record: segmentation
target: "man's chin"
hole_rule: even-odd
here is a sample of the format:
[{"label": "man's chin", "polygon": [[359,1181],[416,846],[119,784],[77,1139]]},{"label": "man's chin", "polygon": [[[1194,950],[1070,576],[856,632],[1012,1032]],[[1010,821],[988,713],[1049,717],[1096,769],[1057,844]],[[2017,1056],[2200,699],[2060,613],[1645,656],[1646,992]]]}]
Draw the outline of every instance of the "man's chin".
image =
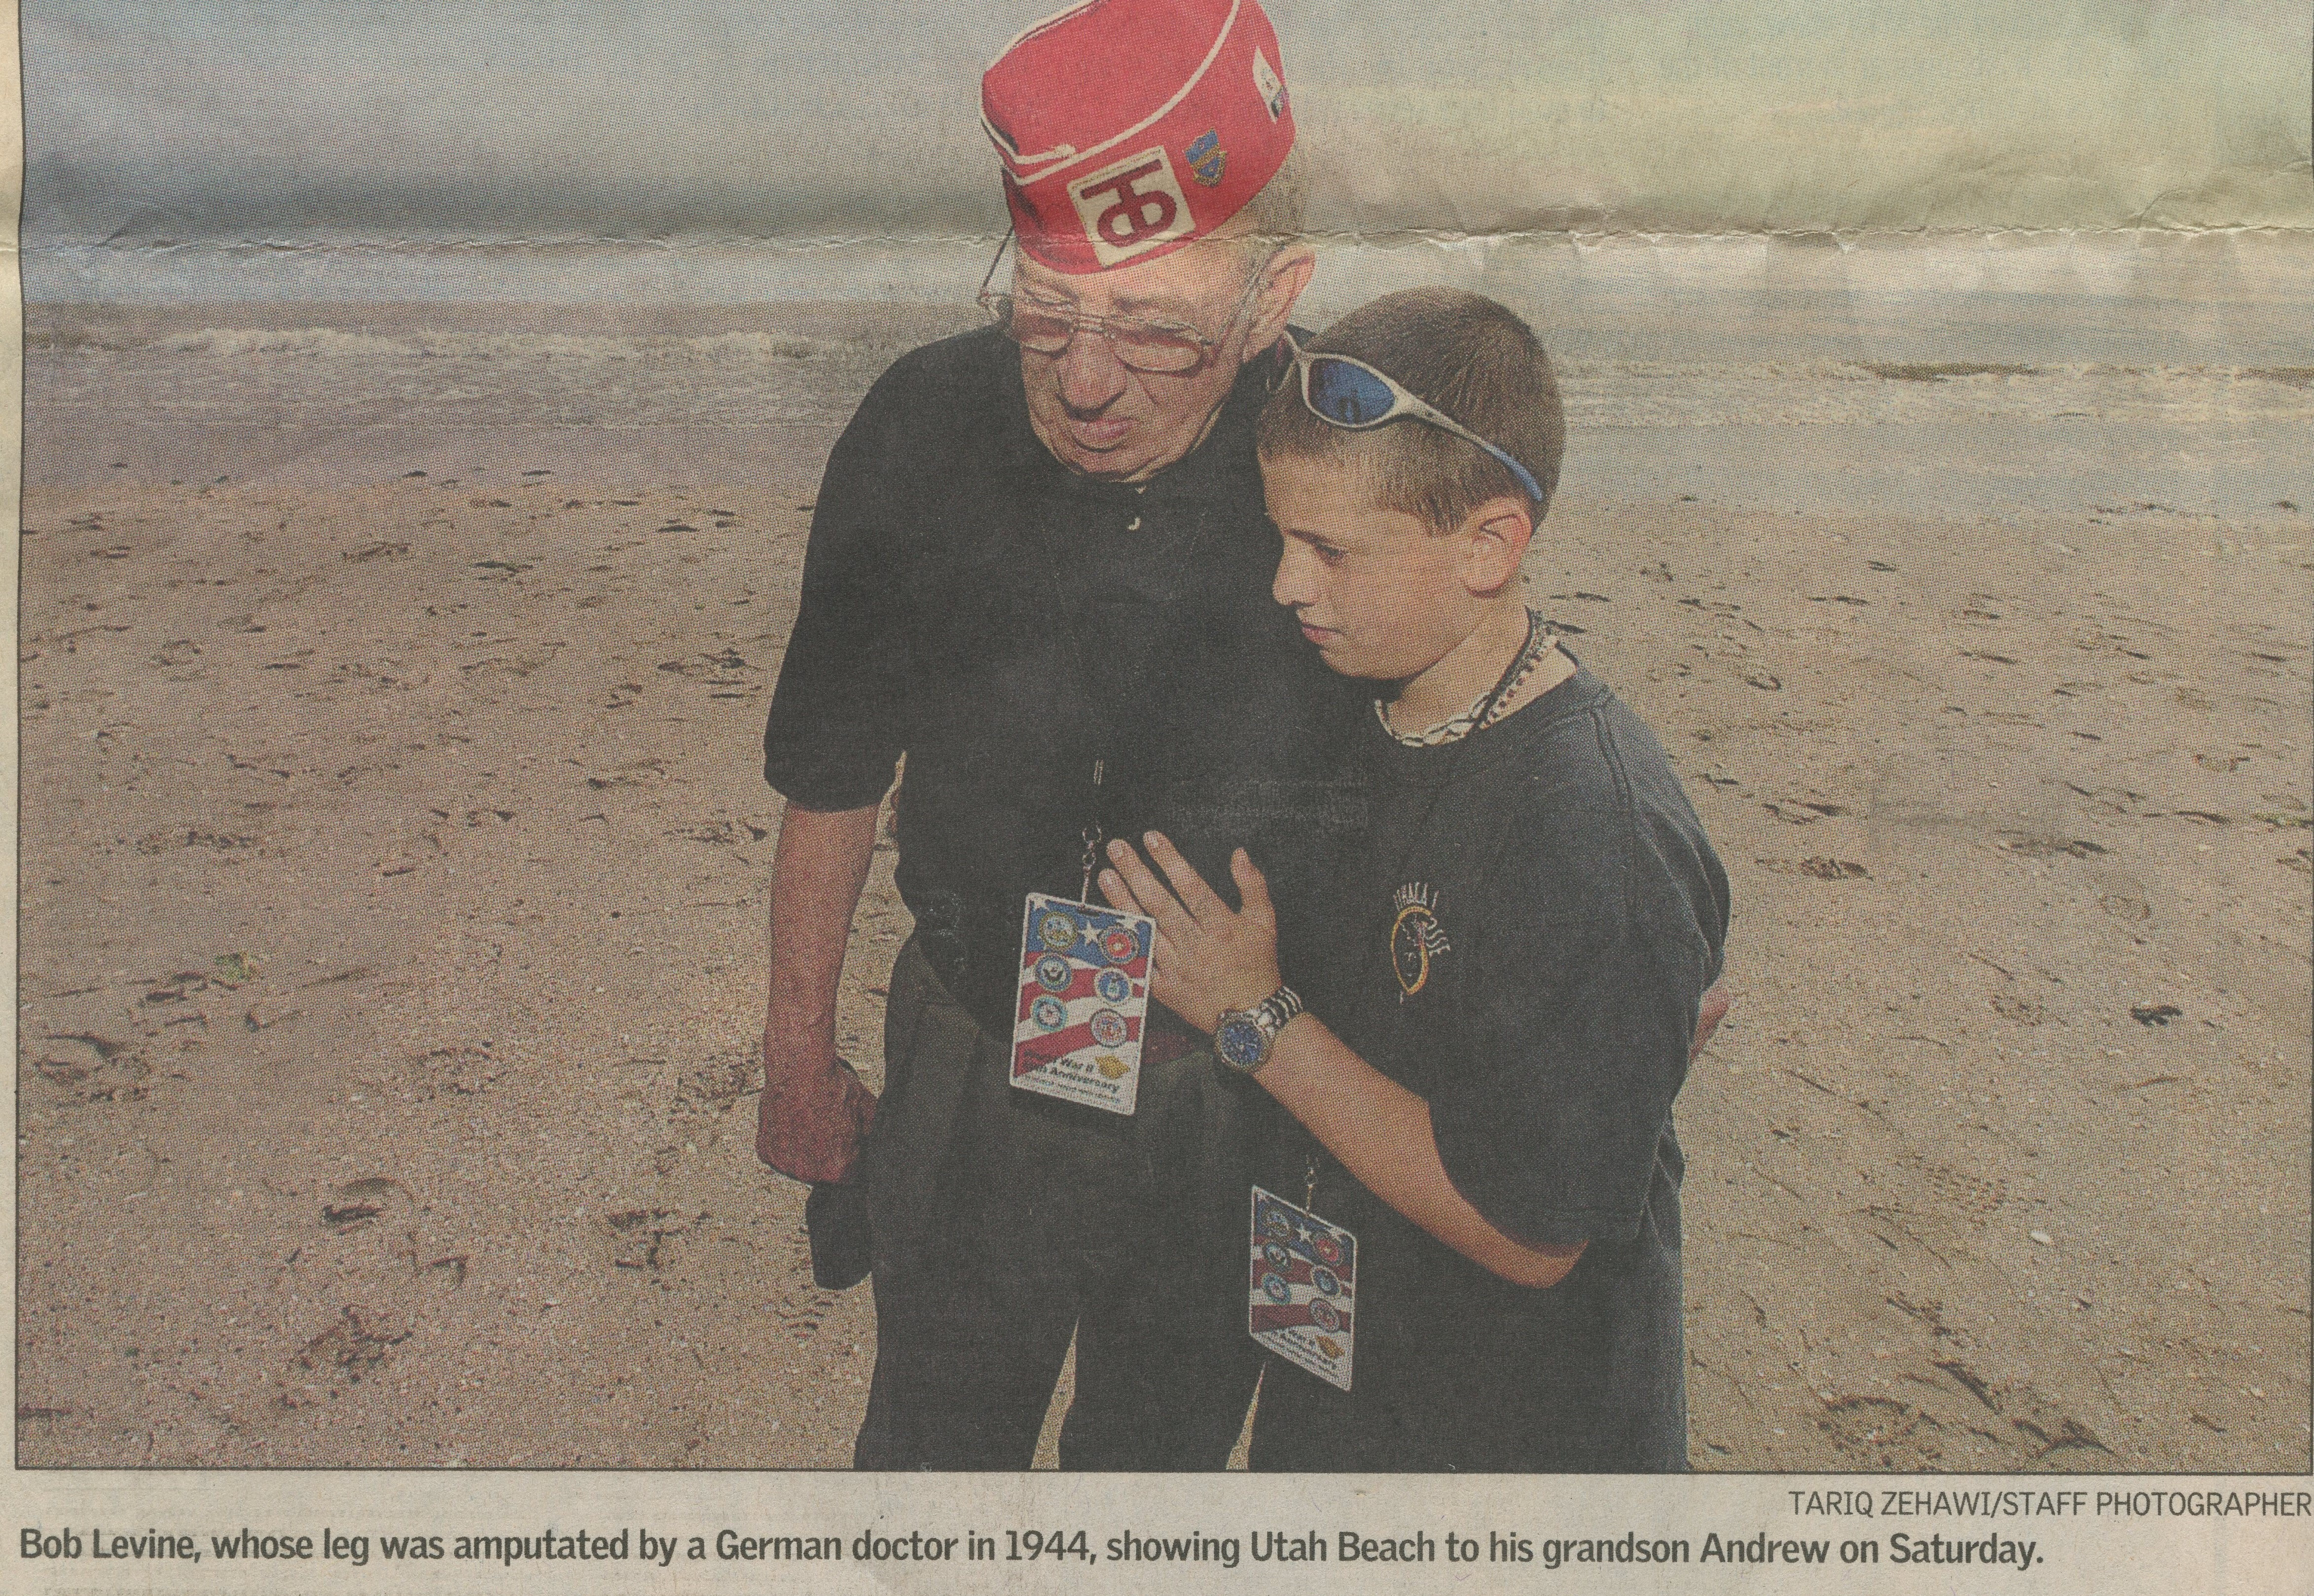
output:
[{"label": "man's chin", "polygon": [[1113,429],[1083,429],[1073,424],[1067,426],[1064,435],[1066,446],[1064,461],[1082,473],[1094,476],[1126,476],[1145,468],[1148,463],[1139,428],[1130,425]]}]

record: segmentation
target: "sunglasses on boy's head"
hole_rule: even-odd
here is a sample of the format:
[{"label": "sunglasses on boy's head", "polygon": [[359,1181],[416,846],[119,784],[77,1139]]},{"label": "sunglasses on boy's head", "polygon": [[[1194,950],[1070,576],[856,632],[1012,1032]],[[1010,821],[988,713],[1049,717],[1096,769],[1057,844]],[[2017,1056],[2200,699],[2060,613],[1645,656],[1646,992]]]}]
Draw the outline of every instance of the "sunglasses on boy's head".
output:
[{"label": "sunglasses on boy's head", "polygon": [[1015,342],[1031,352],[1047,356],[1059,356],[1080,333],[1104,337],[1118,362],[1133,371],[1153,374],[1184,374],[1200,367],[1244,316],[1259,288],[1267,263],[1255,270],[1229,320],[1217,337],[1210,337],[1187,325],[1127,316],[1091,316],[1080,313],[1074,305],[1033,295],[992,292],[989,287],[1005,249],[1002,242],[976,300]]},{"label": "sunglasses on boy's head", "polygon": [[1421,420],[1474,445],[1505,466],[1535,505],[1544,504],[1546,498],[1532,474],[1506,451],[1492,444],[1410,392],[1391,377],[1363,361],[1344,355],[1303,350],[1289,331],[1283,336],[1297,369],[1303,404],[1324,422],[1347,430],[1369,430],[1405,418]]}]

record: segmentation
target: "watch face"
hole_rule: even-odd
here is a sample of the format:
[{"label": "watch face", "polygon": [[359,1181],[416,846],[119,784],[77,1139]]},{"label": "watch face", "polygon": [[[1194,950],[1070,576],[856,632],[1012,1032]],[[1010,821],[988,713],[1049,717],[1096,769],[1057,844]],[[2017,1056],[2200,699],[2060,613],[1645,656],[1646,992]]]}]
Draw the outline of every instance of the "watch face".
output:
[{"label": "watch face", "polygon": [[1241,1070],[1250,1069],[1259,1064],[1266,1055],[1267,1038],[1250,1016],[1239,1015],[1224,1020],[1214,1034],[1215,1051],[1225,1063]]}]

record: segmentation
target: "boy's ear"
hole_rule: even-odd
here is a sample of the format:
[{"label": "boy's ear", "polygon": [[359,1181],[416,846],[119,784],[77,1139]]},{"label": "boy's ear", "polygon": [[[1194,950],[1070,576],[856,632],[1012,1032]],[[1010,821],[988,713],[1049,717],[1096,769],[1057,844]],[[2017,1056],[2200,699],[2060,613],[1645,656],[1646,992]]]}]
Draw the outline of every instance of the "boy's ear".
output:
[{"label": "boy's ear", "polygon": [[1503,494],[1476,506],[1465,519],[1460,533],[1465,543],[1463,581],[1474,595],[1490,596],[1515,579],[1534,531],[1530,511],[1524,500]]}]

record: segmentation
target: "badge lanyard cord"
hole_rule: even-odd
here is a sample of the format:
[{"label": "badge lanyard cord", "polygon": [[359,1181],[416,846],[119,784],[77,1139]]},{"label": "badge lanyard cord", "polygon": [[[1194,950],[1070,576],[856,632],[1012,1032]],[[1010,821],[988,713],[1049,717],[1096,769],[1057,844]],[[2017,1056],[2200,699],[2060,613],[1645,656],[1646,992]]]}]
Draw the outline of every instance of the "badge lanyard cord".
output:
[{"label": "badge lanyard cord", "polygon": [[[1118,704],[1101,705],[1093,740],[1096,752],[1091,766],[1090,795],[1092,820],[1081,828],[1081,883],[1078,901],[1090,904],[1092,882],[1106,836],[1104,822],[1106,758],[1102,753],[1117,735]],[[1090,684],[1097,680],[1089,668],[1082,618],[1075,613],[1060,577],[1063,551],[1047,516],[1036,517],[1039,537],[1046,546],[1045,572],[1055,600],[1055,613],[1064,618],[1063,630],[1076,681]],[[1181,563],[1185,569],[1194,566],[1209,530],[1209,516],[1201,509],[1182,551]],[[1152,683],[1153,687],[1169,686],[1180,669],[1178,658],[1162,671],[1163,682]],[[1164,630],[1161,618],[1152,622],[1151,630],[1161,648]],[[1152,692],[1151,700],[1161,701],[1162,692]]]},{"label": "badge lanyard cord", "polygon": [[[1099,867],[1105,835],[1105,756],[1097,753],[1091,770],[1091,823],[1082,828],[1080,902],[1090,904],[1093,877]],[[1060,575],[1062,553],[1048,518],[1039,517],[1037,525],[1047,546],[1046,572],[1056,602],[1056,613],[1069,614],[1068,595],[1062,590]],[[1192,569],[1211,529],[1211,516],[1201,508],[1181,554],[1183,569]],[[1076,680],[1086,682],[1094,680],[1086,667],[1086,643],[1081,630],[1073,626],[1068,630],[1068,648],[1076,666]],[[1106,747],[1116,734],[1114,713],[1104,716],[1095,748]],[[1180,669],[1178,659],[1165,669],[1160,686],[1169,686]],[[1162,622],[1152,626],[1162,643]]]},{"label": "badge lanyard cord", "polygon": [[[1528,609],[1526,636],[1506,668],[1472,715],[1470,728],[1454,741],[1453,751],[1409,833],[1399,867],[1391,874],[1402,875],[1410,865],[1439,804],[1460,772],[1469,743],[1478,731],[1485,727],[1538,654],[1536,644],[1540,622],[1534,611]],[[1320,1156],[1315,1151],[1306,1157],[1304,1212],[1313,1209],[1315,1187],[1320,1171]],[[1382,952],[1385,960],[1395,960],[1394,948],[1386,942]],[[1406,995],[1401,988],[1400,1003]]]},{"label": "badge lanyard cord", "polygon": [[[1092,822],[1081,831],[1082,844],[1080,902],[1091,903],[1093,876],[1100,866],[1100,850],[1105,841],[1106,794],[1103,789],[1106,759],[1097,754],[1091,771]],[[1157,649],[1171,657],[1152,672],[1143,702],[1162,704],[1182,673],[1188,648],[1177,639],[1168,645],[1162,606],[1152,604],[1157,613],[1149,626]],[[1182,548],[1179,563],[1184,572],[1195,569],[1210,529],[1211,518],[1207,511],[1200,507]],[[1118,736],[1117,704],[1112,703],[1102,719],[1101,747]],[[1073,632],[1074,648],[1082,662],[1086,645],[1081,631]],[[1081,673],[1082,679],[1091,680],[1090,675]]]}]

